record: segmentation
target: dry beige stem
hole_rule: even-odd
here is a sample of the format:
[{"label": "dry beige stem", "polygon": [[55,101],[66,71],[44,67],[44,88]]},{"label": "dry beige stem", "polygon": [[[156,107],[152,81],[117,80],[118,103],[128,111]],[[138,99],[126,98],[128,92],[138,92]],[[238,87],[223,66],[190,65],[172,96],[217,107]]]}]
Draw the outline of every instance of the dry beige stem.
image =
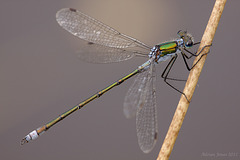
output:
[{"label": "dry beige stem", "polygon": [[[181,97],[173,118],[166,136],[161,149],[158,156],[157,160],[165,160],[169,159],[172,150],[181,127],[186,113],[189,105],[189,103],[183,95]],[[222,13],[226,2],[226,0],[216,0],[215,4],[213,9],[209,20],[200,44],[198,51],[206,45],[212,44],[213,39]],[[206,54],[191,71],[185,86],[184,91],[183,91],[190,101],[191,101],[194,91],[196,86],[206,58]],[[201,54],[208,53],[210,47],[206,47]],[[201,56],[200,54],[194,61],[193,63],[196,63],[197,61]]]}]

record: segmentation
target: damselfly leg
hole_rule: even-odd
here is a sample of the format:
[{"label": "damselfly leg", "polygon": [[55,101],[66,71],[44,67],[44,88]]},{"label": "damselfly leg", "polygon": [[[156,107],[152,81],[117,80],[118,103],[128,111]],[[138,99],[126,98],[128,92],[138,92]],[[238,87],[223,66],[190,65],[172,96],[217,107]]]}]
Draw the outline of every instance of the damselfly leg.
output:
[{"label": "damselfly leg", "polygon": [[[166,80],[181,81],[187,81],[185,80],[174,78],[172,78],[168,77],[169,74],[172,68],[172,67],[176,60],[178,56],[176,53],[176,55],[172,57],[172,58],[169,62],[167,66],[165,68],[161,76],[164,80],[165,83],[178,92],[184,95],[188,102],[190,102],[185,93],[181,91],[174,86],[169,82]],[[201,56],[196,63],[191,66],[193,67],[189,67],[189,66],[187,62],[186,58],[189,59],[193,57],[193,56],[195,57],[199,56],[202,51],[207,47],[213,46],[212,45],[212,44],[210,45],[206,45],[198,52],[200,53],[193,53],[185,48],[180,48],[182,57],[183,57],[185,65],[186,65],[186,68],[190,71],[192,70],[201,59],[204,55],[208,54],[210,52],[202,54]],[[182,51],[184,50],[189,53],[192,55],[188,56]],[[194,43],[193,45],[199,44],[201,42],[196,42],[198,43]]]}]

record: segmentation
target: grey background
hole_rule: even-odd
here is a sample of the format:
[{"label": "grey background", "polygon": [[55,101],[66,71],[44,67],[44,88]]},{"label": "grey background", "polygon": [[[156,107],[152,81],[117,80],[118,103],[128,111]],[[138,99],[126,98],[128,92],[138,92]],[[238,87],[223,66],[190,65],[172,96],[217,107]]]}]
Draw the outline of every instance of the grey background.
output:
[{"label": "grey background", "polygon": [[[105,23],[123,33],[138,39],[152,46],[161,42],[174,39],[179,29],[186,29],[194,35],[196,41],[200,41],[215,1],[207,0],[200,1],[182,0],[158,0],[134,1],[124,0],[119,1],[111,0],[71,0],[67,1],[61,0],[1,0],[0,5],[0,90],[0,135],[1,139],[0,146],[0,153],[1,159],[59,159],[156,159],[180,97],[178,93],[165,85],[160,76],[166,63],[157,65],[157,93],[159,138],[153,151],[149,154],[142,153],[138,146],[134,119],[128,120],[123,115],[122,108],[124,97],[133,80],[131,79],[120,86],[110,91],[99,99],[92,102],[76,113],[67,118],[52,128],[35,141],[20,147],[20,140],[31,131],[48,122],[70,108],[101,89],[130,72],[146,60],[142,58],[134,58],[125,62],[109,64],[90,64],[79,60],[75,52],[80,49],[80,41],[60,27],[55,20],[55,14],[60,8],[73,7]],[[229,0],[226,5],[222,16],[208,57],[182,127],[172,153],[170,159],[240,159],[240,144],[239,89],[239,62],[240,57],[239,46],[239,32],[240,0]],[[172,73],[174,77],[187,77],[187,72],[180,57]],[[178,88],[183,88],[184,83],[177,83]]]}]

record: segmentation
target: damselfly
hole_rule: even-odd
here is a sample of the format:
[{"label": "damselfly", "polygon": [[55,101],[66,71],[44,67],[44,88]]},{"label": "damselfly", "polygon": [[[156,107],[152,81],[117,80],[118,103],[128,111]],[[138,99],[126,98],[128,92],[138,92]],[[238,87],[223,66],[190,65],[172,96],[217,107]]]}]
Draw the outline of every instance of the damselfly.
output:
[{"label": "damselfly", "polygon": [[129,59],[137,55],[144,56],[149,59],[132,72],[104,89],[95,94],[69,110],[65,112],[55,119],[28,134],[27,136],[22,139],[21,144],[23,144],[35,139],[40,135],[58,122],[62,120],[88,103],[99,97],[114,87],[119,85],[126,80],[136,75],[137,75],[132,85],[127,92],[124,102],[124,115],[128,118],[136,116],[136,125],[138,141],[140,147],[143,152],[146,153],[150,152],[153,148],[156,142],[157,136],[157,124],[155,84],[156,80],[155,66],[158,62],[165,61],[171,58],[171,59],[161,75],[165,82],[170,86],[182,94],[184,94],[187,100],[186,95],[168,82],[168,80],[177,80],[179,79],[169,78],[168,75],[179,54],[181,54],[188,70],[190,70],[198,63],[196,63],[190,68],[186,59],[198,56],[200,53],[206,46],[198,53],[192,53],[187,49],[199,43],[194,43],[193,38],[188,32],[179,30],[178,34],[179,38],[175,40],[156,45],[153,48],[133,38],[123,34],[97,20],[86,15],[77,10],[70,8],[66,8],[57,12],[56,19],[60,26],[74,35],[88,42],[88,47],[86,51],[82,52],[80,58],[90,62],[99,63],[117,62]]}]

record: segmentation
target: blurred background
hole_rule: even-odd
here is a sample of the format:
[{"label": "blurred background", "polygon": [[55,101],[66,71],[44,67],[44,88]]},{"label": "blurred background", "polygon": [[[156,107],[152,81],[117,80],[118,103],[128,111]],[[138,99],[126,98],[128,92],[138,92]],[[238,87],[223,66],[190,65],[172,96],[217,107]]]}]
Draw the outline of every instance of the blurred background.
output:
[{"label": "blurred background", "polygon": [[[151,159],[156,159],[166,134],[178,102],[181,95],[165,84],[161,78],[161,74],[167,63],[157,65],[157,90],[158,124],[159,132],[157,144],[151,153],[145,155],[140,149],[137,142],[135,123],[135,119],[126,119],[123,114],[122,108],[125,95],[133,80],[131,79],[97,99],[55,126],[36,140],[20,147],[20,140],[31,131],[52,120],[62,113],[128,73],[147,60],[143,58],[134,58],[125,62],[108,64],[91,64],[80,61],[75,53],[81,48],[79,39],[62,29],[55,20],[55,15],[58,10],[69,7],[75,8],[99,20],[125,34],[133,37],[151,46],[177,37],[176,32],[181,29],[192,33],[196,41],[200,41],[215,1],[204,0],[200,1],[182,0],[123,0],[119,1],[113,0],[40,0],[0,0],[0,22],[1,26],[0,35],[0,132],[1,141],[0,146],[0,153],[1,159],[56,159],[60,160],[65,159],[136,159],[140,160]],[[239,20],[240,12],[239,8],[240,0],[229,0],[226,5],[217,30],[210,53],[208,56],[187,114],[173,150],[170,159],[240,159],[240,129],[239,125],[240,119],[240,110],[238,102],[240,97],[240,84],[239,65],[240,54],[238,50],[240,24]],[[180,57],[171,73],[173,77],[187,78],[188,73]],[[176,86],[181,89],[185,86],[180,81]]]}]

